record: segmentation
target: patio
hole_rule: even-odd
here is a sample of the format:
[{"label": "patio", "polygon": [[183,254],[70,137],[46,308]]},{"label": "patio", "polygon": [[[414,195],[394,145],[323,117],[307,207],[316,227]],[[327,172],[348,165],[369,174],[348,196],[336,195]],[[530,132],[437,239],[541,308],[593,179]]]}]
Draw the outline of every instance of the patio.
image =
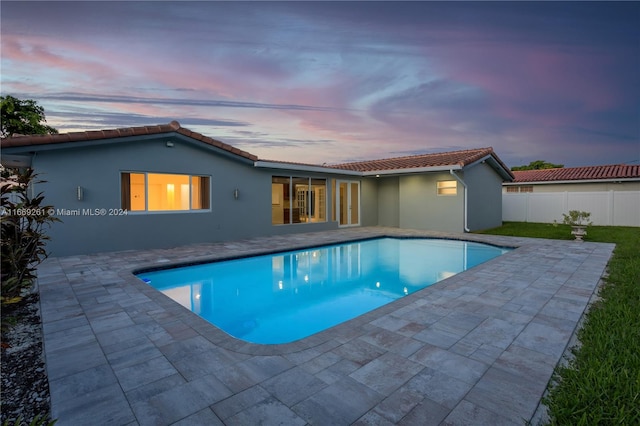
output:
[{"label": "patio", "polygon": [[[52,402],[52,415],[59,425],[100,424],[139,425],[358,424],[469,424],[520,425],[541,415],[538,405],[556,364],[561,358],[604,272],[615,245],[608,244],[420,231],[372,227],[195,245],[163,250],[129,251],[49,259],[38,268],[45,350]],[[133,269],[190,261],[251,255],[374,237],[378,236],[407,236],[463,239],[513,247],[518,249],[357,318],[297,342],[280,345],[256,345],[234,339],[130,274]]]}]

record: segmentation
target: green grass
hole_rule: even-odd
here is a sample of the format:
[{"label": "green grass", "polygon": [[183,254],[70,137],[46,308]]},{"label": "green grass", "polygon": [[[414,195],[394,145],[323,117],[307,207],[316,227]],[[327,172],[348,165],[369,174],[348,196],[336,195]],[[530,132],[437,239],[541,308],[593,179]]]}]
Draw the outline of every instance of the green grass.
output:
[{"label": "green grass", "polygon": [[[551,425],[640,425],[640,227],[616,227],[590,226],[585,241],[616,243],[616,248],[608,266],[609,275],[600,291],[601,300],[595,303],[588,312],[585,322],[578,335],[581,346],[572,350],[573,356],[566,365],[557,367],[544,402],[548,406]],[[558,239],[571,239],[570,226],[532,223],[517,223],[509,222],[498,228],[482,232],[489,234]]]}]

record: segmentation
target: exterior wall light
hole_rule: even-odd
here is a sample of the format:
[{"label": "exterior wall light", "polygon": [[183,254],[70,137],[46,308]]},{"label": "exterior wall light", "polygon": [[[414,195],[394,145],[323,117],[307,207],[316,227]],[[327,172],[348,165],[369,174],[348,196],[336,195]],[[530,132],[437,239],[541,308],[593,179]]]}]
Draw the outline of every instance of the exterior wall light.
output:
[{"label": "exterior wall light", "polygon": [[83,188],[81,186],[77,186],[76,193],[77,199],[78,201],[82,201],[83,199]]},{"label": "exterior wall light", "polygon": [[233,194],[235,200],[238,200],[239,196],[239,189],[235,188],[237,189],[234,189]]},{"label": "exterior wall light", "polygon": [[166,144],[166,146],[170,148],[174,147],[174,143],[170,141],[167,141]]}]

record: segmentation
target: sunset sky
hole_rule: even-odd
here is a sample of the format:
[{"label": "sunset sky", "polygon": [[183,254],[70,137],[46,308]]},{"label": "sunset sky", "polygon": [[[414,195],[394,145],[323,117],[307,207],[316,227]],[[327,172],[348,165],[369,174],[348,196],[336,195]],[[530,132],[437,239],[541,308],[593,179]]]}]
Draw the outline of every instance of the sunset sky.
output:
[{"label": "sunset sky", "polygon": [[265,159],[325,164],[491,146],[509,167],[540,159],[569,166],[640,163],[640,2],[220,2],[17,2],[1,1],[1,94],[35,100],[45,108],[48,124],[63,132],[164,124],[176,119],[185,127],[230,144]]}]

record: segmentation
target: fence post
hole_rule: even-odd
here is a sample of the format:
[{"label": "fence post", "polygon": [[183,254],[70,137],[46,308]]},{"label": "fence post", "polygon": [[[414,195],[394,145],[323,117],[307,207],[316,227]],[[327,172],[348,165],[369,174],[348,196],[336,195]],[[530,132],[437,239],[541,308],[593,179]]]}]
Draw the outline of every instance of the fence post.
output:
[{"label": "fence post", "polygon": [[615,226],[614,220],[615,216],[614,205],[615,194],[613,190],[609,190],[608,193],[608,210],[607,208],[608,216],[607,225],[610,226]]}]

